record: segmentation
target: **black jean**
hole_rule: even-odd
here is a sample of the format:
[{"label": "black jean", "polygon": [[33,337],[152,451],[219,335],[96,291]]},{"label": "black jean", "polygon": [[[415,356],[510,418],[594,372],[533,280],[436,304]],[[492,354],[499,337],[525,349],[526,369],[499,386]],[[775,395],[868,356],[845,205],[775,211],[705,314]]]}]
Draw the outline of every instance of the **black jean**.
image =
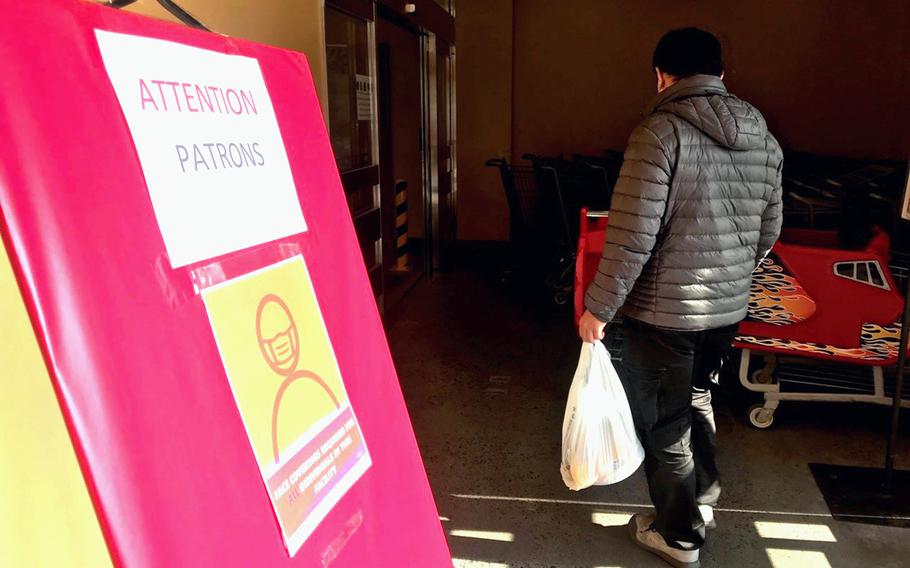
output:
[{"label": "black jean", "polygon": [[712,330],[687,332],[660,329],[635,320],[625,319],[621,377],[628,397],[636,427],[645,450],[645,468],[651,499],[656,511],[655,528],[671,546],[685,549],[700,548],[704,543],[706,529],[697,505],[715,506],[720,495],[719,475],[715,459],[715,425],[709,385],[715,378],[736,331],[736,325]]}]

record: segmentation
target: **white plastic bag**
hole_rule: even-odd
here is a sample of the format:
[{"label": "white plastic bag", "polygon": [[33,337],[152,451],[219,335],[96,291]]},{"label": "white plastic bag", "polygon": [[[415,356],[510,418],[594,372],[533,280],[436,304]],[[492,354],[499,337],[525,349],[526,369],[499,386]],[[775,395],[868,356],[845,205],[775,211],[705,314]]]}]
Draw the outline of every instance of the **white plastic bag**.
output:
[{"label": "white plastic bag", "polygon": [[595,485],[605,485],[620,482],[635,472],[644,460],[644,451],[636,433],[628,401],[623,387],[611,361],[610,354],[601,342],[583,343],[579,363],[570,389],[563,426],[561,471],[564,482],[569,489],[578,490]]}]

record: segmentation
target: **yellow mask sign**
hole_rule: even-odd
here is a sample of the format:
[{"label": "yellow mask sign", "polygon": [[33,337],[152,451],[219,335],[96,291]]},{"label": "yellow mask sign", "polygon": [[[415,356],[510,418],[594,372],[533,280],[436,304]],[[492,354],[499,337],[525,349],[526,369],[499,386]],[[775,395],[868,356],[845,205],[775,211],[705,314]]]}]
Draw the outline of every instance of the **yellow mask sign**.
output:
[{"label": "yellow mask sign", "polygon": [[302,257],[295,257],[204,290],[203,297],[225,369],[259,467],[270,494],[289,549],[293,554],[329,510],[370,465],[369,456],[350,404],[307,268]]}]

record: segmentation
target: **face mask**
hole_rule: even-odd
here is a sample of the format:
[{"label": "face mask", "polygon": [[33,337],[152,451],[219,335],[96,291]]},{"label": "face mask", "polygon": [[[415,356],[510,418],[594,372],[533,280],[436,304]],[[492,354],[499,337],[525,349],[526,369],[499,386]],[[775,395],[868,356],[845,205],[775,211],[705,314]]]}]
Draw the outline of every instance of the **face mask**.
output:
[{"label": "face mask", "polygon": [[283,332],[276,334],[272,339],[262,340],[269,357],[275,366],[282,368],[286,367],[293,363],[298,347],[297,329],[292,325]]}]

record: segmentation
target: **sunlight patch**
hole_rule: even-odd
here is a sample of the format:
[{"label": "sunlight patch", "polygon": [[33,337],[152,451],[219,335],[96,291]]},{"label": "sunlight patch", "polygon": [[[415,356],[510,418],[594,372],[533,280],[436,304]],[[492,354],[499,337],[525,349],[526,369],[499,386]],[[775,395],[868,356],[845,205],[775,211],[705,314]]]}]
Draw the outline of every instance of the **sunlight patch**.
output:
[{"label": "sunlight patch", "polygon": [[837,542],[837,541],[831,530],[827,525],[819,524],[797,523],[785,523],[765,521],[755,521],[755,526],[759,535],[763,538],[793,540],[817,542]]},{"label": "sunlight patch", "polygon": [[619,526],[623,526],[627,525],[632,515],[628,513],[612,513],[594,512],[592,515],[592,522],[595,524],[606,527]]},{"label": "sunlight patch", "polygon": [[449,535],[456,537],[468,538],[497,541],[502,542],[513,542],[515,539],[514,534],[509,532],[486,531],[474,530],[450,530]]},{"label": "sunlight patch", "polygon": [[453,564],[454,568],[511,568],[508,564],[493,562],[480,561],[463,559],[453,558]]},{"label": "sunlight patch", "polygon": [[766,551],[773,568],[832,568],[824,553],[816,551],[810,551],[779,549],[767,549]]}]

